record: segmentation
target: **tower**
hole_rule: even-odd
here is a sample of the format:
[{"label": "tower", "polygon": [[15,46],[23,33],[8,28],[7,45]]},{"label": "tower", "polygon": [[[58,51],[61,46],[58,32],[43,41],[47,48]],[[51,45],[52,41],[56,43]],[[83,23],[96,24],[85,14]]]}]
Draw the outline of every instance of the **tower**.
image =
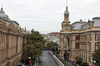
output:
[{"label": "tower", "polygon": [[64,21],[62,23],[62,28],[61,32],[69,32],[71,30],[70,27],[69,15],[68,6],[66,6],[66,9],[64,13]]}]

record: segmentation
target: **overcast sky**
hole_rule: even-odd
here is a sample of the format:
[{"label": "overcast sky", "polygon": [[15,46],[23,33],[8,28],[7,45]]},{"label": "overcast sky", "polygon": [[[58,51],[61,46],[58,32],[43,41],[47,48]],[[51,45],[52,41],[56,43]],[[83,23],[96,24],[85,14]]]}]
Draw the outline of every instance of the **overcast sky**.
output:
[{"label": "overcast sky", "polygon": [[[18,22],[22,28],[26,27],[28,31],[29,30],[33,29],[39,31],[41,33],[57,32],[59,32],[61,29],[61,24],[64,18],[64,14],[63,16],[66,6],[66,1],[68,0],[0,0],[1,7],[3,7],[5,12],[9,17],[9,18]],[[79,21],[81,19],[87,21],[88,19],[92,20],[93,17],[98,17],[96,16],[100,17],[100,0],[69,0],[68,5],[70,15],[70,19],[71,23],[76,22],[74,21]]]}]

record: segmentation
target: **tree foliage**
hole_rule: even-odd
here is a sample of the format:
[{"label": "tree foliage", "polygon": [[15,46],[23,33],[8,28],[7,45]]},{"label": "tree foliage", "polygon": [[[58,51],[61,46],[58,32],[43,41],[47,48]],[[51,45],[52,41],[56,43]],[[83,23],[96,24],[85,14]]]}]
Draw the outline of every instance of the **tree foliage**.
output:
[{"label": "tree foliage", "polygon": [[93,60],[95,60],[96,61],[95,66],[100,66],[100,48],[96,50],[93,55]]},{"label": "tree foliage", "polygon": [[76,63],[80,65],[82,62],[82,58],[78,57],[76,57]]},{"label": "tree foliage", "polygon": [[52,50],[57,49],[58,44],[56,42],[50,41],[47,45],[49,48],[50,49]]},{"label": "tree foliage", "polygon": [[21,59],[23,63],[26,63],[27,65],[29,61],[28,57],[31,57],[31,61],[34,62],[35,62],[37,56],[40,56],[43,50],[44,46],[44,42],[43,38],[39,32],[38,31],[34,31],[32,28],[31,33],[32,34],[27,34],[26,37],[27,44],[23,50],[22,59]]},{"label": "tree foliage", "polygon": [[83,62],[79,65],[82,66],[88,66],[90,65],[86,62]]}]

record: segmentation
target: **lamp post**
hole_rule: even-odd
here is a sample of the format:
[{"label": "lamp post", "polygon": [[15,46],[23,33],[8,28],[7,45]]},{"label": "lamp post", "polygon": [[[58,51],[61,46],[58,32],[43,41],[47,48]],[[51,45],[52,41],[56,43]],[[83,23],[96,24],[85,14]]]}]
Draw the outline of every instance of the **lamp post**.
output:
[{"label": "lamp post", "polygon": [[67,57],[65,58],[68,62],[68,51],[65,56]]},{"label": "lamp post", "polygon": [[38,66],[38,55],[36,58],[37,62],[36,61],[36,66]]},{"label": "lamp post", "polygon": [[97,62],[94,60],[94,58],[91,60],[93,65]]},{"label": "lamp post", "polygon": [[76,58],[78,54],[76,52]]},{"label": "lamp post", "polygon": [[76,63],[77,59],[78,54],[76,53],[75,61]]},{"label": "lamp post", "polygon": [[38,66],[38,61],[39,55],[37,51],[36,63],[36,66]]},{"label": "lamp post", "polygon": [[69,56],[69,50],[68,53],[68,60],[69,58],[70,54]]},{"label": "lamp post", "polygon": [[77,59],[78,54],[76,52],[76,61]]},{"label": "lamp post", "polygon": [[29,61],[29,66],[33,66],[32,65],[31,57],[28,57]]}]

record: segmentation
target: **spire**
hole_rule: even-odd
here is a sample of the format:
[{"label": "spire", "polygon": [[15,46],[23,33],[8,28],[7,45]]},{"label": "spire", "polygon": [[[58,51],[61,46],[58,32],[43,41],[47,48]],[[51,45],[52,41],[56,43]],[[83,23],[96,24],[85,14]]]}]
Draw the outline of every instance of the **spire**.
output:
[{"label": "spire", "polygon": [[68,0],[66,2],[66,7],[68,7]]},{"label": "spire", "polygon": [[67,0],[66,5],[66,9],[64,13],[65,14],[69,14],[68,7],[68,0]]},{"label": "spire", "polygon": [[0,12],[1,13],[5,13],[3,10],[2,6]]}]

